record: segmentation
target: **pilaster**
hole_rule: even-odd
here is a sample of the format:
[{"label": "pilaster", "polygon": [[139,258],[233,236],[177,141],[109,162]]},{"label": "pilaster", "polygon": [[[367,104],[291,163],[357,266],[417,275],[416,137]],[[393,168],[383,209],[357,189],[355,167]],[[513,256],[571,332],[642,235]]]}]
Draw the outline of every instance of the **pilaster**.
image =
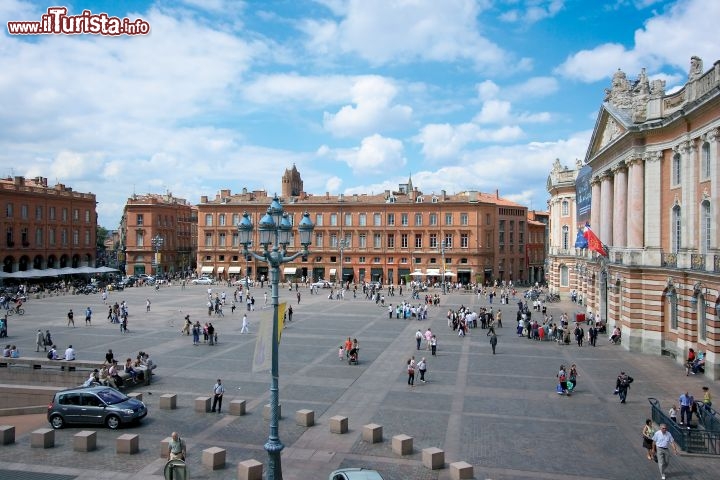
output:
[{"label": "pilaster", "polygon": [[614,175],[614,206],[615,208],[613,218],[613,246],[622,248],[627,245],[627,193],[628,189],[627,180],[627,165],[623,162],[611,168]]},{"label": "pilaster", "polygon": [[[597,234],[602,242],[606,244],[612,244],[613,238],[613,182],[613,176],[611,170],[605,170],[601,175],[601,204],[600,225]],[[597,228],[593,225],[593,229]]]}]

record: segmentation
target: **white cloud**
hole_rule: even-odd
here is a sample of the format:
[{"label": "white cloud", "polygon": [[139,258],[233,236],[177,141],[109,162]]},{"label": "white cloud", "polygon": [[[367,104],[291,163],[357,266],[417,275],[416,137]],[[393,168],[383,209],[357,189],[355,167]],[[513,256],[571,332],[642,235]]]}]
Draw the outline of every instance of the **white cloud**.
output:
[{"label": "white cloud", "polygon": [[564,7],[564,0],[525,0],[524,4],[519,8],[514,8],[507,11],[500,15],[500,20],[510,23],[520,22],[528,24],[535,23],[544,19],[553,17],[559,13]]},{"label": "white cloud", "polygon": [[298,26],[308,36],[307,47],[319,55],[351,53],[374,65],[381,65],[393,62],[405,63],[417,60],[447,62],[468,60],[483,69],[497,65],[507,69],[510,55],[499,46],[478,33],[477,20],[487,3],[473,0],[447,0],[440,2],[432,0],[349,0],[345,2],[325,2],[336,15],[342,15],[340,21],[307,19]]},{"label": "white cloud", "polygon": [[500,91],[500,87],[496,83],[491,80],[486,80],[477,85],[478,95],[481,101],[485,101],[495,99],[498,95]]},{"label": "white cloud", "polygon": [[342,179],[336,176],[331,176],[327,181],[325,185],[327,191],[335,194],[340,193],[340,189],[342,185]]},{"label": "white cloud", "polygon": [[494,129],[484,129],[474,123],[464,123],[459,125],[441,124],[432,124],[424,126],[414,140],[423,145],[421,151],[425,157],[431,160],[457,157],[466,146],[474,143],[491,142],[506,142],[516,140],[523,136],[523,130],[517,125],[507,125]]},{"label": "white cloud", "polygon": [[503,98],[515,101],[530,98],[538,98],[548,96],[556,93],[559,89],[559,83],[555,77],[545,76],[532,77],[521,83],[507,86],[503,89],[502,94]]},{"label": "white cloud", "polygon": [[352,169],[355,174],[360,174],[381,175],[405,165],[407,161],[404,155],[404,147],[402,141],[396,139],[384,137],[375,134],[371,136],[363,138],[359,147],[350,149],[339,149],[333,152],[337,159],[345,163]]},{"label": "white cloud", "polygon": [[248,84],[241,86],[242,94],[247,100],[259,104],[308,103],[312,106],[323,106],[337,104],[352,99],[352,83],[357,81],[357,77],[337,75],[321,76],[305,76],[295,73],[274,74],[260,75]]},{"label": "white cloud", "polygon": [[323,120],[325,128],[335,136],[342,137],[365,135],[378,130],[393,129],[404,127],[410,121],[412,114],[412,109],[405,105],[392,105],[392,101],[397,93],[397,89],[393,83],[381,77],[375,76],[359,77],[351,89],[353,105],[345,105],[335,114],[325,112]]},{"label": "white cloud", "polygon": [[580,51],[570,56],[555,71],[564,76],[586,82],[592,82],[610,77],[619,68],[632,76],[645,66],[651,74],[664,65],[668,65],[680,69],[687,70],[691,55],[697,55],[709,61],[716,61],[719,45],[716,36],[707,34],[716,30],[717,18],[720,18],[720,2],[712,2],[705,0],[689,0],[676,3],[664,13],[653,13],[653,17],[646,21],[644,27],[635,31],[634,44],[630,49],[618,44],[608,43],[600,45],[593,49]]}]

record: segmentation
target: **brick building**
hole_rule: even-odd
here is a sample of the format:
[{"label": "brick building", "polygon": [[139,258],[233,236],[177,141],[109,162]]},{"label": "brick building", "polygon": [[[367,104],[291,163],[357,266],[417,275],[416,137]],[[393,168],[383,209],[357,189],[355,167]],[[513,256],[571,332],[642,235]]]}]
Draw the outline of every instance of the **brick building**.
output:
[{"label": "brick building", "polygon": [[[527,208],[504,199],[498,195],[471,191],[450,195],[444,191],[427,194],[412,185],[412,178],[395,190],[376,195],[314,195],[304,192],[300,174],[294,166],[283,174],[281,202],[295,225],[306,210],[315,224],[314,238],[309,259],[283,266],[284,278],[302,278],[352,281],[377,281],[394,284],[416,271],[422,272],[424,280],[440,281],[444,270],[449,279],[463,283],[492,282],[499,280],[528,281],[528,272],[526,244],[528,232]],[[213,199],[203,195],[198,206],[198,272],[225,278],[247,274],[253,279],[268,275],[267,265],[253,260],[248,261],[240,255],[236,225],[246,210],[256,228],[272,199],[265,190],[232,194],[230,190],[221,190]],[[294,238],[288,250],[296,251],[301,247]]]},{"label": "brick building", "polygon": [[66,268],[95,267],[97,218],[96,211],[96,199],[95,194],[76,192],[61,183],[48,188],[47,179],[42,177],[27,179],[21,176],[0,179],[0,202],[5,210],[2,219],[2,272],[9,273],[21,271]]},{"label": "brick building", "polygon": [[121,268],[128,274],[149,274],[156,273],[164,275],[180,274],[194,270],[197,236],[197,221],[196,208],[186,200],[168,193],[164,195],[152,194],[134,195],[127,200],[120,226],[119,256]]},{"label": "brick building", "polygon": [[551,216],[550,283],[558,291],[576,289],[586,301],[588,308],[622,330],[622,346],[627,349],[672,357],[682,363],[690,347],[706,353],[706,375],[714,379],[720,378],[720,325],[717,318],[720,263],[718,228],[720,201],[718,159],[718,143],[720,139],[720,61],[705,71],[699,58],[693,56],[687,82],[682,89],[665,95],[663,80],[649,81],[643,70],[633,83],[618,69],[599,113],[584,164],[592,169],[588,187],[577,191],[591,191],[589,220],[593,230],[609,248],[609,257],[601,257],[584,249],[574,249],[575,234],[577,227],[575,185],[578,170],[563,169],[557,163],[548,180],[548,190],[551,194]]}]

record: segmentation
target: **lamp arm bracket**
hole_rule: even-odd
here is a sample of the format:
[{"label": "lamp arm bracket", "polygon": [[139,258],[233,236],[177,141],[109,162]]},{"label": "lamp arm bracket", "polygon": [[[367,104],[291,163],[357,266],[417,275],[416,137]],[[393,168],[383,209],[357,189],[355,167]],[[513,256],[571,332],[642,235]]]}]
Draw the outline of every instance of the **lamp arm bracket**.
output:
[{"label": "lamp arm bracket", "polygon": [[303,250],[296,253],[290,256],[285,256],[284,253],[281,259],[281,263],[284,263],[292,261],[299,257],[303,256],[307,256],[310,252],[306,249],[303,249]]}]

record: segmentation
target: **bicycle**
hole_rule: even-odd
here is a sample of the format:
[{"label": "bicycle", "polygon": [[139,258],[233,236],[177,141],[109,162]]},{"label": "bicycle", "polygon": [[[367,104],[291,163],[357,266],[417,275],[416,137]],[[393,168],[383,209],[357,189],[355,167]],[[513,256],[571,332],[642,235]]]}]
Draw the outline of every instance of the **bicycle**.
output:
[{"label": "bicycle", "polygon": [[25,310],[22,308],[12,308],[14,309],[7,310],[7,315],[10,316],[11,316],[17,313],[17,314],[22,316],[23,315],[25,314]]}]

